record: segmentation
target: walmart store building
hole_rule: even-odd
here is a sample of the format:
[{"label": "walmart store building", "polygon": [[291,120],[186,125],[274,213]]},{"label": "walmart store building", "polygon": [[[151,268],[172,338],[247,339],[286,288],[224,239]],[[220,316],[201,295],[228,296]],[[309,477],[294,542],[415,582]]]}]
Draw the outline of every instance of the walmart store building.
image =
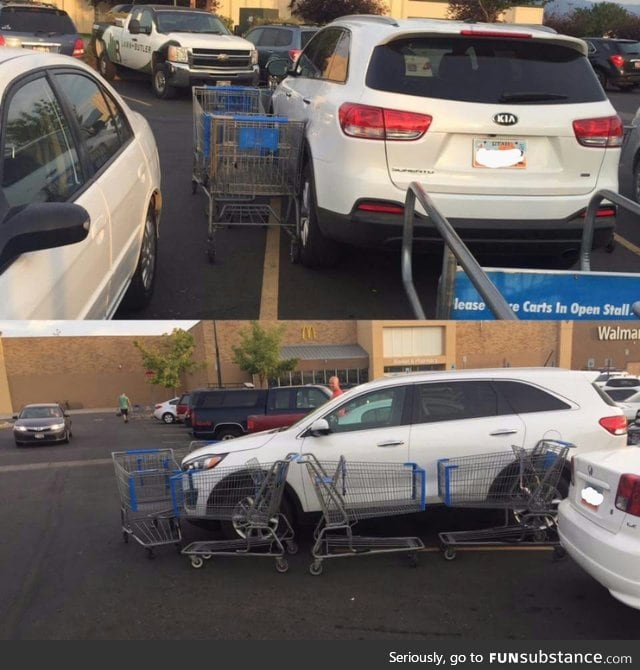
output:
[{"label": "walmart store building", "polygon": [[[491,367],[552,366],[580,369],[613,367],[640,374],[640,327],[633,327],[635,322],[501,321],[289,321],[261,323],[265,328],[284,324],[281,358],[295,358],[298,362],[294,371],[272,382],[281,384],[326,383],[329,376],[337,375],[344,385],[358,384],[385,375],[416,371]],[[0,335],[0,415],[10,414],[26,403],[52,401],[65,402],[70,409],[113,407],[120,392],[125,391],[134,403],[145,406],[168,399],[174,391],[149,384],[150,376],[142,365],[140,354],[133,344],[136,339],[148,348],[162,343],[162,336],[4,337]],[[196,342],[195,359],[202,364],[197,371],[184,377],[180,391],[204,386],[235,385],[253,380],[233,362],[233,346],[239,344],[241,331],[250,325],[245,321],[201,321],[190,330]]]}]

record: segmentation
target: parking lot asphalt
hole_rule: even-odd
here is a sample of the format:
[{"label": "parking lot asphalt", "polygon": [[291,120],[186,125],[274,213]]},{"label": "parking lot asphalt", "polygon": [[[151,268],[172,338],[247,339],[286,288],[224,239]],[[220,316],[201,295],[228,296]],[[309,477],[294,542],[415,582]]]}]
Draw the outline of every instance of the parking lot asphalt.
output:
[{"label": "parking lot asphalt", "polygon": [[[640,613],[619,603],[568,558],[557,562],[548,550],[461,551],[455,561],[445,561],[437,548],[437,531],[488,525],[488,514],[433,507],[423,514],[369,522],[355,528],[374,535],[418,535],[427,546],[413,569],[402,555],[357,556],[343,560],[326,560],[322,576],[309,575],[311,528],[299,531],[300,552],[289,557],[290,571],[279,575],[271,559],[213,557],[198,571],[172,547],[160,547],[152,560],[136,542],[123,543],[118,497],[110,452],[163,446],[185,454],[191,439],[183,425],[165,425],[143,415],[126,425],[112,412],[74,414],[74,438],[69,445],[15,448],[10,428],[0,428],[0,503],[3,509],[2,548],[0,555],[0,640],[310,640],[384,640],[399,641],[507,639],[512,640],[612,640],[637,638]],[[183,540],[212,538],[216,535],[183,522]]]},{"label": "parking lot asphalt", "polygon": [[[414,318],[403,286],[399,250],[372,251],[348,250],[339,265],[329,270],[314,270],[291,264],[289,257],[289,236],[277,227],[235,225],[217,230],[216,264],[210,264],[206,258],[207,221],[205,212],[207,200],[201,190],[193,196],[191,185],[193,166],[193,114],[190,93],[182,90],[177,99],[166,101],[154,98],[148,78],[132,75],[113,84],[131,107],[145,116],[153,129],[159,149],[162,171],[163,208],[157,282],[153,299],[142,313],[118,311],[117,319],[391,319]],[[637,272],[640,267],[640,232],[632,217],[623,213],[619,218],[617,246],[613,253],[595,252],[591,260],[591,270]],[[414,268],[415,287],[428,318],[435,318],[437,283],[442,264],[441,255],[419,257]],[[640,103],[640,93],[609,92],[610,98],[625,123],[629,123]],[[538,267],[540,263],[527,259],[483,257],[478,260],[486,267]]]}]

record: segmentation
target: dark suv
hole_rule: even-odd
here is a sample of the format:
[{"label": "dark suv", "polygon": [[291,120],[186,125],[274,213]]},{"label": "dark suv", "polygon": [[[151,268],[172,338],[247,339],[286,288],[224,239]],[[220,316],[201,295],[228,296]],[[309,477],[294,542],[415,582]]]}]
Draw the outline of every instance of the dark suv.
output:
[{"label": "dark suv", "polygon": [[244,37],[255,45],[258,51],[261,83],[266,83],[268,76],[266,69],[267,62],[273,57],[288,58],[291,66],[295,60],[314,34],[318,31],[319,27],[310,25],[288,24],[273,24],[256,26],[247,32]]},{"label": "dark suv", "polygon": [[606,90],[609,84],[622,90],[630,90],[640,83],[640,42],[628,39],[608,38],[589,38],[584,38],[588,45],[589,49],[588,57],[602,86]]},{"label": "dark suv", "polygon": [[83,40],[69,15],[64,11],[52,4],[35,2],[9,1],[11,2],[0,2],[0,46],[23,48],[29,48],[38,51],[59,53],[83,59],[85,53]]}]

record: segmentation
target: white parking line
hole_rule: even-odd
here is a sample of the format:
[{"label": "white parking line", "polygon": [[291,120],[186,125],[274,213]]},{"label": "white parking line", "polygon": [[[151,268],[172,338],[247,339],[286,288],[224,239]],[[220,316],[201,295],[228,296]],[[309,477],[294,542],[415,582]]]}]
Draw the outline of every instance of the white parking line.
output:
[{"label": "white parking line", "polygon": [[7,472],[43,470],[54,468],[88,467],[89,466],[101,466],[114,463],[110,457],[109,459],[97,459],[85,461],[71,461],[57,462],[37,463],[17,465],[12,465],[0,466],[0,473]]},{"label": "white parking line", "polygon": [[123,98],[128,101],[132,101],[137,103],[148,107],[152,107],[152,104],[146,102],[138,99],[127,96],[122,95]]},{"label": "white parking line", "polygon": [[640,247],[627,240],[614,232],[614,239],[623,246],[630,251],[635,254],[640,256]]}]

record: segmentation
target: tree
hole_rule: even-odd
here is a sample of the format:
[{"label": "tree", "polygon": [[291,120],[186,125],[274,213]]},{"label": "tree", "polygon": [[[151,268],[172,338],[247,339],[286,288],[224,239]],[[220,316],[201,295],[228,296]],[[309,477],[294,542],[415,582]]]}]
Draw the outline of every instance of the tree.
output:
[{"label": "tree", "polygon": [[257,321],[252,321],[250,327],[243,329],[240,334],[241,343],[232,347],[235,363],[244,371],[258,376],[260,387],[264,387],[268,379],[293,370],[298,363],[298,359],[290,359],[282,360],[280,356],[281,343],[285,327],[284,323],[271,329],[263,328]]},{"label": "tree", "polygon": [[181,329],[174,329],[171,334],[162,335],[163,341],[154,348],[146,348],[139,342],[134,340],[133,344],[141,353],[144,369],[155,373],[147,378],[150,384],[159,385],[169,389],[173,389],[174,395],[176,390],[181,384],[181,375],[186,372],[190,372],[203,365],[192,360],[195,347],[195,340],[191,334]]},{"label": "tree", "polygon": [[321,24],[328,23],[342,16],[354,14],[369,14],[380,15],[385,13],[387,8],[383,0],[291,0],[289,7],[292,14],[310,23]]},{"label": "tree", "polygon": [[462,21],[497,22],[500,15],[506,10],[514,6],[543,6],[550,0],[450,0],[447,12],[448,18]]},{"label": "tree", "polygon": [[577,9],[573,12],[574,20],[579,23],[583,22],[586,28],[585,36],[616,36],[619,30],[624,27],[631,17],[630,13],[619,5],[609,2],[602,2],[593,5],[590,9]]}]

